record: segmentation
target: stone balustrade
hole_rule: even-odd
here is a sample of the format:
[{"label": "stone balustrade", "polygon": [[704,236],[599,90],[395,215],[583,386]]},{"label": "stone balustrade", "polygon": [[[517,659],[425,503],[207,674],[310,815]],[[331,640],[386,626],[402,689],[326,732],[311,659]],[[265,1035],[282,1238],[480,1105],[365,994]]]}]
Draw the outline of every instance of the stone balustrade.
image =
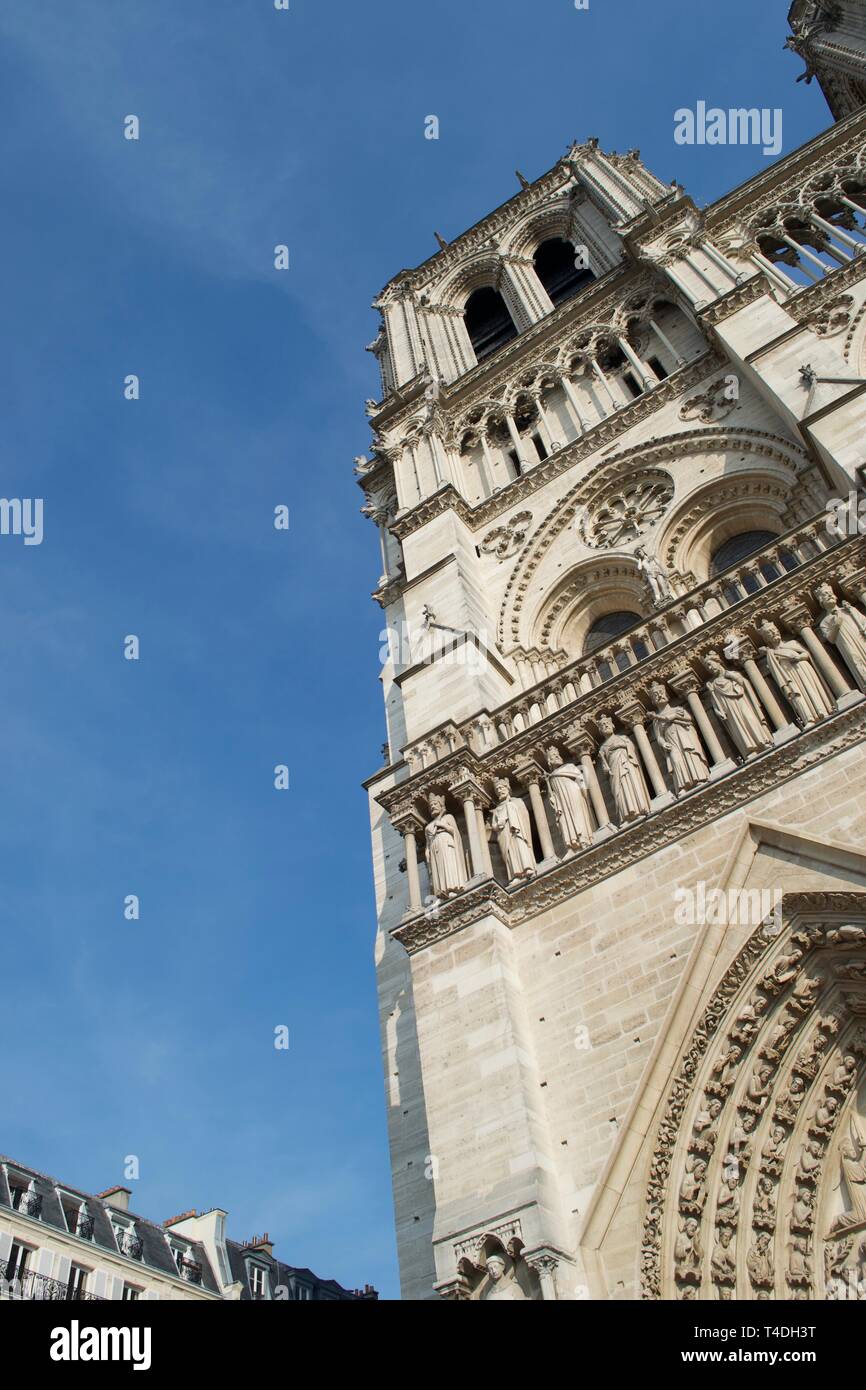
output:
[{"label": "stone balustrade", "polygon": [[710,787],[786,749],[863,701],[866,690],[866,538],[837,539],[828,532],[823,516],[783,537],[751,559],[677,599],[623,637],[547,679],[503,707],[460,725],[451,722],[426,739],[433,760],[377,798],[405,839],[409,919],[486,882],[514,890]]}]

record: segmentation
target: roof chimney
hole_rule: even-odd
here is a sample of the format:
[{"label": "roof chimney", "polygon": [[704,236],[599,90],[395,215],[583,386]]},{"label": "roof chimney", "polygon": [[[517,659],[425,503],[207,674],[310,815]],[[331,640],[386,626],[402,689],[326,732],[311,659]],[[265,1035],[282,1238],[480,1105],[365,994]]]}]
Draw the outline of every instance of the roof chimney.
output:
[{"label": "roof chimney", "polygon": [[122,1186],[115,1186],[96,1194],[97,1197],[104,1201],[109,1205],[119,1210],[125,1211],[129,1211],[129,1200],[131,1196],[131,1190]]}]

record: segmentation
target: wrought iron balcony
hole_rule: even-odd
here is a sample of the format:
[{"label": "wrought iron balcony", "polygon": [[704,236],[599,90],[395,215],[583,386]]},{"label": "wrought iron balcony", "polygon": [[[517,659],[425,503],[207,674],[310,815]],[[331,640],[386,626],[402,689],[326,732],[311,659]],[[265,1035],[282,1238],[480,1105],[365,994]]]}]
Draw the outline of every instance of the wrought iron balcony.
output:
[{"label": "wrought iron balcony", "polygon": [[108,1301],[102,1296],[87,1292],[68,1283],[26,1270],[21,1275],[16,1269],[12,1261],[0,1263],[0,1293],[13,1300],[54,1301]]}]

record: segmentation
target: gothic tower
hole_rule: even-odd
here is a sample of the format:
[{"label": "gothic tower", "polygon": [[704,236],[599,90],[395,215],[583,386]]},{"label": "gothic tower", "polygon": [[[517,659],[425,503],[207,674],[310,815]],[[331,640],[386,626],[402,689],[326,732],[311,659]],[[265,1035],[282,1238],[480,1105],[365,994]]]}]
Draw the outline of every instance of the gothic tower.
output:
[{"label": "gothic tower", "polygon": [[700,212],[683,188],[660,183],[636,153],[603,153],[595,139],[573,147],[547,172],[419,267],[399,273],[377,299],[382,400],[367,402],[375,446],[355,467],[381,542],[386,762],[369,780],[378,924],[377,958],[402,1289],[405,1298],[827,1298],[856,1281],[866,1246],[866,829],[866,548],[857,513],[866,419],[866,115],[855,113]]}]

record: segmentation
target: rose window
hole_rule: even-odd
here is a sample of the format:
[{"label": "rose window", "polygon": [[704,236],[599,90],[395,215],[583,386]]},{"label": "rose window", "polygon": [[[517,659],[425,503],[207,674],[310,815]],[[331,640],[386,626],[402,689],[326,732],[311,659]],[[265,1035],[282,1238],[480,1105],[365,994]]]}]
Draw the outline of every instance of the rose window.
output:
[{"label": "rose window", "polygon": [[626,545],[642,536],[656,524],[670,505],[674,491],[673,480],[666,474],[659,472],[649,476],[640,478],[589,506],[586,512],[582,529],[585,542],[594,547],[614,547]]}]

